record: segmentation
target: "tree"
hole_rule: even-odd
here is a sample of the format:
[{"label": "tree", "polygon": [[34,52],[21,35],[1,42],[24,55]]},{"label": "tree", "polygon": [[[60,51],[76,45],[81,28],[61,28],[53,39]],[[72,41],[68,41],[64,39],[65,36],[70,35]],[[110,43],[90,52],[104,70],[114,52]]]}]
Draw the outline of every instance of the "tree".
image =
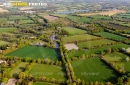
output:
[{"label": "tree", "polygon": [[15,64],[11,64],[11,68],[14,68],[15,66]]},{"label": "tree", "polygon": [[39,58],[38,57],[37,63],[40,64],[41,63],[41,59]]},{"label": "tree", "polygon": [[18,77],[21,79],[25,77],[25,73],[24,72],[20,72]]},{"label": "tree", "polygon": [[111,48],[108,48],[107,53],[111,53]]}]

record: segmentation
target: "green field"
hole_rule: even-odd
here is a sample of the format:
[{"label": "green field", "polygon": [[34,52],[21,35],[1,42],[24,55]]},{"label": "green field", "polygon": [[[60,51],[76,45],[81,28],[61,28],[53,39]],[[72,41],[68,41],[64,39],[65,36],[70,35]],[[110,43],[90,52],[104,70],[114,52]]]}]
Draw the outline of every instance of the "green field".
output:
[{"label": "green field", "polygon": [[128,56],[124,54],[117,52],[115,52],[104,56],[103,58],[107,61],[122,61],[120,60],[125,61],[126,61],[126,59]]},{"label": "green field", "polygon": [[0,28],[0,33],[9,32],[17,29],[18,28],[10,27],[8,28]]},{"label": "green field", "polygon": [[130,13],[120,13],[122,14],[118,14],[114,17],[123,18],[130,18]]},{"label": "green field", "polygon": [[92,21],[92,19],[91,18],[83,17],[79,18],[81,19],[76,20],[76,22],[81,23],[83,23]]},{"label": "green field", "polygon": [[69,19],[75,21],[80,19],[80,17],[78,16],[73,16],[71,15],[66,17]]},{"label": "green field", "polygon": [[33,20],[20,20],[19,24],[24,24],[29,23],[33,23]]},{"label": "green field", "polygon": [[0,21],[7,20],[7,18],[0,18]]},{"label": "green field", "polygon": [[93,15],[95,16],[90,16],[94,19],[111,19],[111,17],[107,16],[97,15]]},{"label": "green field", "polygon": [[58,79],[65,79],[65,77],[62,67],[58,66],[51,65],[39,64],[35,64],[32,68],[29,73],[30,74],[33,76],[40,77],[44,76],[48,78],[52,78],[51,79],[53,78]]},{"label": "green field", "polygon": [[10,73],[15,77],[17,77],[19,73],[24,71],[26,66],[28,63],[22,62],[21,63],[12,69]]},{"label": "green field", "polygon": [[51,84],[48,83],[36,82],[32,84],[35,85],[58,85],[56,84],[49,83]]},{"label": "green field", "polygon": [[52,16],[61,17],[66,17],[68,15],[64,14],[52,14]]},{"label": "green field", "polygon": [[115,41],[104,39],[100,40],[97,40],[84,42],[79,42],[77,45],[82,48],[87,47],[91,47],[92,45],[92,47],[96,46],[100,46],[104,44],[109,44]]},{"label": "green field", "polygon": [[15,20],[20,19],[21,20],[28,19],[28,17],[23,15],[19,16],[21,15],[17,16],[13,16],[9,17],[9,20]]},{"label": "green field", "polygon": [[107,66],[107,65],[100,61],[101,60],[97,57],[93,57],[93,58],[84,59],[84,60],[73,61],[72,64],[76,77],[82,79],[80,80],[84,80],[88,82],[89,81],[91,81],[96,82],[94,81],[104,82],[109,81],[114,82],[116,80],[117,74]]},{"label": "green field", "polygon": [[121,36],[110,33],[106,32],[98,32],[100,33],[95,33],[96,35],[100,35],[104,37],[115,39],[120,40],[125,40],[126,38]]},{"label": "green field", "polygon": [[117,44],[115,45],[107,46],[94,49],[90,50],[84,50],[71,52],[68,54],[70,58],[76,56],[81,56],[83,54],[88,54],[86,55],[94,53],[98,54],[102,51],[107,50],[109,48],[128,48],[129,46],[130,45],[122,44]]},{"label": "green field", "polygon": [[0,46],[9,44],[9,42],[3,41],[0,40]]},{"label": "green field", "polygon": [[86,31],[76,28],[70,27],[63,27],[64,31],[65,30],[70,34],[82,34],[86,33]]},{"label": "green field", "polygon": [[120,69],[124,69],[128,72],[130,72],[130,61],[128,62],[116,62],[115,65]]},{"label": "green field", "polygon": [[59,54],[57,50],[51,48],[47,48],[35,46],[25,46],[25,47],[18,49],[6,55],[7,56],[15,56],[24,58],[29,57],[29,58],[38,59],[38,58],[43,59],[47,59],[54,60],[55,61],[60,59],[60,58]]},{"label": "green field", "polygon": [[64,43],[77,41],[83,40],[87,40],[95,38],[99,38],[98,37],[87,34],[83,34],[81,35],[77,35],[65,37],[63,37],[63,41]]}]

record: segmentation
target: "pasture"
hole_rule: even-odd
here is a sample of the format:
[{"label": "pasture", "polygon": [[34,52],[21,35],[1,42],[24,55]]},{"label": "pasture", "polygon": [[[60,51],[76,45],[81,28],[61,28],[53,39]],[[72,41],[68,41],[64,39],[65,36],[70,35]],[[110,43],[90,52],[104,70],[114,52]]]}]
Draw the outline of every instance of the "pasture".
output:
[{"label": "pasture", "polygon": [[21,63],[17,65],[17,66],[12,69],[11,69],[10,73],[14,76],[12,77],[18,77],[18,74],[21,72],[25,71],[25,68],[28,63],[22,62]]},{"label": "pasture", "polygon": [[79,77],[82,81],[83,80],[91,82],[90,81],[96,82],[95,81],[103,82],[108,81],[114,82],[116,80],[117,74],[112,70],[105,64],[97,57],[92,57],[94,58],[90,58],[82,60],[74,61],[71,63],[75,73],[77,80]]},{"label": "pasture", "polygon": [[66,17],[67,18],[74,21],[79,20],[81,18],[79,16],[75,16],[71,15]]},{"label": "pasture", "polygon": [[15,56],[25,58],[29,57],[28,58],[36,59],[40,58],[41,59],[47,59],[54,60],[55,61],[60,60],[60,56],[58,52],[58,50],[52,48],[48,48],[35,46],[25,46],[25,47],[18,49],[6,55],[7,56]]},{"label": "pasture", "polygon": [[72,35],[76,34],[74,35],[79,34],[85,34],[87,32],[84,30],[72,27],[63,27],[63,29],[67,31],[69,34],[74,34]]},{"label": "pasture", "polygon": [[93,20],[90,18],[86,17],[82,17],[79,19],[75,21],[79,23],[91,22]]},{"label": "pasture", "polygon": [[113,10],[109,11],[104,11],[95,13],[91,13],[79,14],[77,15],[83,16],[87,16],[100,15],[107,15],[111,16],[116,14],[119,13],[126,13],[126,11],[124,10]]},{"label": "pasture", "polygon": [[81,35],[77,35],[71,36],[63,37],[63,42],[65,43],[69,42],[73,42],[83,40],[88,40],[96,38],[97,38],[99,37],[87,34],[83,34]]},{"label": "pasture", "polygon": [[104,44],[109,44],[114,42],[114,41],[106,39],[101,39],[103,40],[97,40],[84,42],[80,42],[77,44],[80,48],[89,47],[100,46]]},{"label": "pasture", "polygon": [[116,67],[117,65],[118,69],[123,69],[127,71],[128,72],[130,72],[130,61],[128,62],[116,62],[115,65]]},{"label": "pasture", "polygon": [[32,23],[35,21],[31,20],[20,20],[19,24],[23,24]]},{"label": "pasture", "polygon": [[59,17],[63,17],[63,18],[67,16],[66,14],[52,14],[52,16]]},{"label": "pasture", "polygon": [[126,61],[126,59],[128,56],[124,54],[117,52],[113,52],[115,53],[108,54],[103,56],[103,58],[107,61],[111,61],[109,62],[114,61]]},{"label": "pasture", "polygon": [[115,15],[115,17],[122,18],[128,18],[129,20],[130,16],[130,13],[122,13]]},{"label": "pasture", "polygon": [[83,54],[89,55],[90,54],[97,53],[95,54],[100,54],[101,51],[105,51],[109,48],[117,49],[118,48],[128,48],[130,46],[126,44],[117,44],[115,45],[107,46],[101,47],[94,49],[88,50],[84,50],[71,52],[68,54],[69,58],[74,57],[74,56],[77,57],[82,55]]},{"label": "pasture", "polygon": [[[51,85],[53,84],[51,83],[46,83],[40,82],[36,82],[31,85]],[[57,85],[58,84],[54,84],[52,85]]]},{"label": "pasture", "polygon": [[20,15],[16,16],[13,16],[9,17],[9,20],[15,20],[19,19],[20,20],[24,20],[28,19],[28,17],[23,15],[20,16]]},{"label": "pasture", "polygon": [[0,28],[0,33],[10,32],[15,30],[18,29],[13,27],[9,27],[7,28]]},{"label": "pasture", "polygon": [[106,15],[93,15],[95,16],[91,16],[91,18],[96,19],[110,19],[112,18]]},{"label": "pasture", "polygon": [[125,40],[126,38],[121,36],[110,33],[106,32],[101,32],[97,33],[94,34],[98,35],[102,35],[100,36],[105,37],[118,40]]},{"label": "pasture", "polygon": [[[61,68],[63,67],[50,65],[40,64],[35,64],[29,72],[28,74],[30,75],[31,73],[31,75],[36,77],[40,77],[44,76],[48,78],[62,79],[65,79],[64,70]],[[39,69],[39,67],[40,67],[40,68]]]},{"label": "pasture", "polygon": [[9,42],[3,41],[0,40],[0,46],[9,44]]}]

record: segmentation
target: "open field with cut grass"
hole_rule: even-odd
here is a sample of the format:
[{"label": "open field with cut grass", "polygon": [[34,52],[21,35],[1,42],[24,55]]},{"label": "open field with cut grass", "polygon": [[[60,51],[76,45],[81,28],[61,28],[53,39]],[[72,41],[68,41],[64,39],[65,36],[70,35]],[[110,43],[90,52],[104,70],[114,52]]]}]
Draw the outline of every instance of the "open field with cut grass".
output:
[{"label": "open field with cut grass", "polygon": [[0,22],[1,21],[7,20],[7,18],[0,18]]},{"label": "open field with cut grass", "polygon": [[130,61],[128,62],[116,62],[115,65],[120,69],[124,69],[128,72],[130,72]]},{"label": "open field with cut grass", "polygon": [[19,73],[24,71],[26,66],[28,63],[22,62],[19,64],[10,71],[11,74],[15,77],[17,77]]},{"label": "open field with cut grass", "polygon": [[37,58],[44,59],[48,59],[56,61],[56,60],[60,60],[60,56],[58,51],[52,48],[48,48],[35,46],[25,46],[25,47],[18,49],[6,55],[7,56],[15,56],[25,58],[29,57],[27,58],[39,59]]},{"label": "open field with cut grass", "polygon": [[109,44],[114,42],[114,41],[106,39],[101,39],[103,40],[97,40],[84,42],[79,42],[77,45],[82,48],[87,47],[91,47],[92,45],[92,47],[96,46],[100,46],[104,44]]},{"label": "open field with cut grass", "polygon": [[63,37],[63,41],[64,43],[77,41],[83,40],[87,40],[95,38],[99,38],[97,36],[93,36],[88,34],[84,34],[80,35],[76,35],[72,36]]},{"label": "open field with cut grass", "polygon": [[63,17],[63,18],[67,16],[66,14],[52,14],[52,16],[59,17]]},{"label": "open field with cut grass", "polygon": [[83,16],[87,16],[100,15],[107,15],[111,16],[118,13],[126,13],[126,11],[124,10],[113,10],[111,11],[106,11],[94,13],[90,13],[80,14],[77,15]]},{"label": "open field with cut grass", "polygon": [[3,41],[0,40],[0,46],[9,44],[9,42]]},{"label": "open field with cut grass", "polygon": [[130,16],[130,13],[122,13],[115,15],[115,17],[122,18],[128,18],[129,20]]},{"label": "open field with cut grass", "polygon": [[80,17],[79,16],[75,16],[71,15],[66,17],[69,18],[67,19],[74,20],[75,21],[80,19]]},{"label": "open field with cut grass", "polygon": [[117,52],[113,52],[115,53],[108,54],[103,56],[103,58],[107,61],[126,61],[126,59],[128,56],[124,54]]},{"label": "open field with cut grass", "polygon": [[[65,79],[64,70],[61,68],[63,67],[51,65],[39,64],[35,64],[32,68],[29,73],[30,74],[33,76],[37,77],[41,77],[44,76],[48,78],[62,79]],[[40,68],[39,69],[39,67],[40,67]]]},{"label": "open field with cut grass", "polygon": [[0,33],[9,32],[17,29],[18,28],[11,27],[7,27],[9,28],[0,28]]},{"label": "open field with cut grass", "polygon": [[106,46],[94,49],[90,50],[84,50],[71,52],[68,54],[69,58],[76,56],[81,56],[83,54],[88,54],[86,55],[94,53],[99,54],[100,54],[101,51],[104,51],[108,49],[109,48],[115,48],[113,49],[120,48],[128,48],[130,46],[126,44],[115,44],[117,45]]},{"label": "open field with cut grass", "polygon": [[120,30],[126,30],[130,28],[127,26],[122,25],[118,24],[110,23],[105,23],[105,27],[106,26],[109,28]]},{"label": "open field with cut grass", "polygon": [[92,81],[94,82],[97,81],[104,82],[108,81],[113,82],[116,80],[117,74],[112,70],[105,64],[97,57],[93,57],[93,58],[84,59],[84,60],[73,61],[72,64],[76,77],[82,79],[80,80],[90,81],[88,82]]},{"label": "open field with cut grass", "polygon": [[63,27],[64,31],[65,30],[70,34],[82,34],[87,33],[85,32],[87,31],[83,30],[77,28],[71,27]]},{"label": "open field with cut grass", "polygon": [[101,15],[93,15],[95,16],[91,16],[91,18],[96,19],[111,19],[111,17],[104,15],[105,16]]},{"label": "open field with cut grass", "polygon": [[31,20],[20,20],[19,24],[21,24],[32,23],[35,21]]},{"label": "open field with cut grass", "polygon": [[92,21],[92,19],[91,18],[83,17],[79,18],[81,19],[76,20],[76,22],[81,23],[83,23]]},{"label": "open field with cut grass", "polygon": [[28,19],[28,17],[23,15],[19,16],[21,15],[17,16],[13,16],[9,17],[9,20],[15,20],[20,19],[21,20]]},{"label": "open field with cut grass", "polygon": [[110,33],[106,32],[98,32],[100,33],[95,33],[96,35],[100,35],[104,37],[115,39],[120,40],[125,40],[126,38],[121,36]]},{"label": "open field with cut grass", "polygon": [[48,16],[44,16],[44,18],[50,21],[52,21],[58,19],[58,17],[53,17],[55,16],[46,15]]},{"label": "open field with cut grass", "polygon": [[35,85],[58,85],[56,84],[48,83],[36,82],[32,84]]}]

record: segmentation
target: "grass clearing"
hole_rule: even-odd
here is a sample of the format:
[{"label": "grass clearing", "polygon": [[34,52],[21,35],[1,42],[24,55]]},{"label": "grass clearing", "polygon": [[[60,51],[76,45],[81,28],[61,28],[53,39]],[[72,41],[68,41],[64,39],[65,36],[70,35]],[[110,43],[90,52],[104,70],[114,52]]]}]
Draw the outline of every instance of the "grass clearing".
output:
[{"label": "grass clearing", "polygon": [[29,57],[27,58],[39,59],[37,58],[44,59],[48,59],[56,61],[56,60],[60,60],[60,56],[58,50],[52,48],[48,48],[35,46],[25,46],[25,47],[18,49],[6,55],[7,56],[15,56],[25,58]]},{"label": "grass clearing", "polygon": [[81,35],[77,35],[71,36],[63,37],[63,42],[65,43],[69,42],[73,42],[83,40],[87,40],[95,38],[99,38],[96,36],[95,36],[87,34],[83,34]]},{"label": "grass clearing", "polygon": [[98,32],[100,33],[95,33],[96,35],[100,35],[104,37],[115,39],[120,40],[125,40],[126,38],[121,36],[110,33],[106,32]]},{"label": "grass clearing", "polygon": [[9,42],[3,41],[0,40],[0,46],[9,44]]},{"label": "grass clearing", "polygon": [[93,20],[91,18],[83,17],[82,17],[79,19],[75,21],[79,23],[91,22]]},{"label": "grass clearing", "polygon": [[24,71],[26,66],[28,63],[22,62],[21,63],[12,69],[10,73],[15,77],[17,77],[19,73]]},{"label": "grass clearing", "polygon": [[125,61],[126,61],[126,59],[128,56],[124,54],[117,52],[115,52],[104,56],[103,58],[107,61],[122,61],[120,60]]},{"label": "grass clearing", "polygon": [[79,42],[77,45],[82,48],[87,47],[91,47],[92,45],[92,47],[96,46],[100,46],[104,44],[109,44],[113,42],[115,42],[115,41],[104,39],[100,40],[97,40],[84,42]]},{"label": "grass clearing", "polygon": [[23,24],[32,23],[35,21],[31,20],[20,20],[19,24]]},{"label": "grass clearing", "polygon": [[83,54],[88,54],[86,55],[94,53],[99,54],[100,54],[101,51],[104,51],[108,49],[109,48],[115,48],[113,49],[120,48],[128,48],[130,46],[126,44],[117,44],[115,45],[107,46],[94,49],[90,50],[84,50],[71,52],[68,54],[70,58],[76,56],[81,56]]},{"label": "grass clearing", "polygon": [[63,18],[67,16],[66,14],[52,14],[52,16],[59,17],[63,17]]},{"label": "grass clearing", "polygon": [[31,85],[56,85],[58,84],[46,83],[40,82],[36,82]]},{"label": "grass clearing", "polygon": [[17,29],[18,28],[11,27],[7,27],[9,28],[0,28],[0,33],[9,32],[10,32]]},{"label": "grass clearing", "polygon": [[114,82],[116,80],[117,74],[112,70],[105,64],[97,57],[93,57],[93,58],[84,59],[84,60],[73,61],[72,64],[76,77],[82,79],[80,80],[91,81],[96,82],[94,81],[104,82],[109,81]]},{"label": "grass clearing", "polygon": [[77,28],[71,27],[63,27],[64,31],[65,30],[70,34],[85,34],[87,32],[85,31]]},{"label": "grass clearing", "polygon": [[21,15],[17,16],[13,16],[9,17],[9,20],[15,20],[20,19],[21,20],[28,19],[28,17],[23,15],[19,16]]},{"label": "grass clearing", "polygon": [[[55,65],[35,64],[30,71],[29,74],[31,74],[32,76],[35,76],[35,77],[41,77],[44,76],[48,78],[55,78],[55,79],[65,79],[65,76],[63,75],[64,74],[64,70],[62,69],[62,67],[59,66],[54,66]],[[40,68],[39,67],[40,67]],[[62,74],[62,75],[61,75]]]}]

